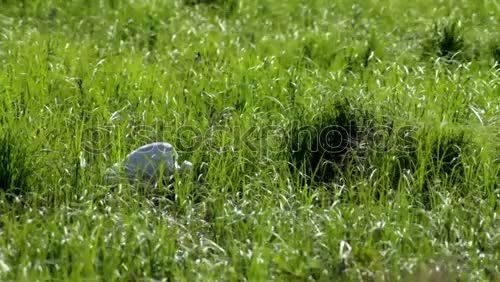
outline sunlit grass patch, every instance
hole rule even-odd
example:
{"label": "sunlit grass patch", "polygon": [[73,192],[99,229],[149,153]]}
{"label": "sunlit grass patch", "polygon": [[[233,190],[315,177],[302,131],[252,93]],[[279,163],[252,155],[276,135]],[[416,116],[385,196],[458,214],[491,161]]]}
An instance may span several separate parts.
{"label": "sunlit grass patch", "polygon": [[[498,249],[500,182],[498,69],[497,43],[498,7],[491,1],[389,1],[376,5],[371,1],[169,0],[118,1],[0,0],[0,253],[0,281],[70,280],[293,281],[396,281],[412,279],[498,280],[500,255]],[[139,185],[125,181],[110,185],[105,180],[105,171],[137,147],[154,142],[168,142],[178,149],[180,158],[193,161],[193,175],[178,175],[157,185]]]}

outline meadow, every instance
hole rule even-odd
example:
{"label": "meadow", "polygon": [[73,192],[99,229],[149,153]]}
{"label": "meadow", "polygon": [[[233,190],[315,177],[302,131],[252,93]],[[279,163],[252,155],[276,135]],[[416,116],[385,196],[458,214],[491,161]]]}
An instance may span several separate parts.
{"label": "meadow", "polygon": [[[124,1],[0,0],[0,281],[68,280],[73,281],[271,281],[498,281],[500,277],[500,76],[500,6],[497,0],[348,1],[308,0],[130,0]],[[174,144],[181,158],[193,162],[193,174],[177,176],[153,189],[125,182],[112,186],[103,179],[106,169],[138,147],[157,140]]]}

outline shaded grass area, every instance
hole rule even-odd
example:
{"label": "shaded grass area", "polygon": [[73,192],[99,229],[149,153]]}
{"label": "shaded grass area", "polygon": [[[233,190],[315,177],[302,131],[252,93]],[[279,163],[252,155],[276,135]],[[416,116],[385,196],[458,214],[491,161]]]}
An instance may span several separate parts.
{"label": "shaded grass area", "polygon": [[[423,279],[494,280],[499,278],[499,207],[500,143],[497,45],[498,7],[491,1],[445,1],[436,9],[433,1],[388,1],[379,7],[364,1],[124,1],[0,1],[0,280],[158,279],[177,280],[400,280]],[[104,171],[135,148],[155,140],[174,144],[182,158],[194,162],[195,175],[180,177],[154,191],[125,183],[111,187],[103,181]]]}
{"label": "shaded grass area", "polygon": [[423,43],[424,54],[428,56],[435,56],[444,58],[448,60],[459,59],[465,59],[467,58],[465,41],[460,26],[457,22],[452,21],[447,23],[435,24],[428,39]]}
{"label": "shaded grass area", "polygon": [[35,167],[33,163],[32,153],[31,149],[20,134],[11,132],[8,128],[4,128],[0,137],[0,189],[8,199],[12,199],[18,196],[22,196],[31,190],[31,182]]}
{"label": "shaded grass area", "polygon": [[[472,140],[471,135],[463,130],[452,130],[438,129],[426,126],[421,128],[406,126],[395,128],[392,122],[377,121],[372,114],[351,108],[349,101],[341,101],[327,106],[319,112],[311,124],[297,126],[295,123],[289,132],[288,142],[291,153],[290,167],[292,174],[300,175],[304,183],[315,186],[314,181],[328,185],[353,181],[353,185],[361,179],[368,179],[381,183],[380,187],[373,187],[372,195],[374,200],[379,200],[382,194],[399,189],[403,186],[413,186],[411,194],[426,209],[432,209],[432,196],[431,187],[440,186],[454,187],[463,196],[468,185],[460,187],[465,182],[467,169],[471,169],[467,159],[471,160],[479,158],[478,152],[479,148]],[[339,189],[334,185],[332,189]]]}

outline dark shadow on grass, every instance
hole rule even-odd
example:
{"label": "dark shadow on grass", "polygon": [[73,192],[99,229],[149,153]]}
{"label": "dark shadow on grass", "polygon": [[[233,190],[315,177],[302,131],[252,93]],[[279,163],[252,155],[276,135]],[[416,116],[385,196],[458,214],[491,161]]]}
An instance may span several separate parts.
{"label": "dark shadow on grass", "polygon": [[295,172],[301,171],[306,174],[308,183],[312,180],[323,182],[330,182],[335,180],[341,173],[352,159],[353,154],[358,146],[359,142],[366,133],[367,125],[370,123],[371,117],[370,113],[352,109],[348,100],[336,102],[330,106],[325,107],[317,118],[310,123],[294,124],[290,130],[288,143],[291,153],[291,157],[290,161],[291,167]]}
{"label": "dark shadow on grass", "polygon": [[421,128],[409,126],[393,129],[392,122],[385,120],[377,120],[371,113],[355,108],[346,100],[320,109],[314,120],[292,126],[289,132],[288,143],[290,150],[290,167],[292,174],[299,175],[302,183],[311,184],[315,183],[334,184],[351,183],[356,185],[356,181],[364,179],[377,184],[372,194],[375,200],[390,189],[396,190],[402,184],[411,187],[417,200],[426,208],[432,208],[432,192],[434,187],[443,183],[452,187],[463,185],[465,174],[464,157],[473,144],[469,136],[462,130],[451,131],[438,128]]}
{"label": "dark shadow on grass", "polygon": [[448,21],[434,24],[427,38],[423,41],[422,48],[424,57],[437,57],[445,59],[447,62],[460,61],[466,61],[470,59],[469,49],[464,38],[462,29],[456,21],[450,20]]}
{"label": "dark shadow on grass", "polygon": [[31,190],[31,184],[30,180],[33,173],[33,167],[31,157],[32,155],[26,143],[22,137],[8,129],[3,129],[3,131],[0,135],[0,190],[5,194],[7,199],[11,200],[18,196],[22,196]]}

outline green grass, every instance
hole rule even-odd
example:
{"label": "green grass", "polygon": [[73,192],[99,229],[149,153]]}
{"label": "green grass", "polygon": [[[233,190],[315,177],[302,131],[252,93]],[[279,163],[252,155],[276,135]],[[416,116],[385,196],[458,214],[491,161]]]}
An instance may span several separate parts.
{"label": "green grass", "polygon": [[[271,0],[191,1],[169,0],[125,1],[0,0],[0,243],[0,280],[181,280],[279,281],[328,280],[410,281],[475,280],[498,281],[500,254],[500,104],[498,52],[499,3],[492,0],[470,1],[381,1]],[[170,185],[154,190],[123,184],[111,186],[104,181],[105,170],[135,148],[152,141],[167,141],[177,146],[180,156],[193,162],[196,175],[179,177]],[[314,132],[355,123],[357,130],[337,153],[311,151],[311,144],[329,143],[326,136],[298,134],[304,127]]]}

